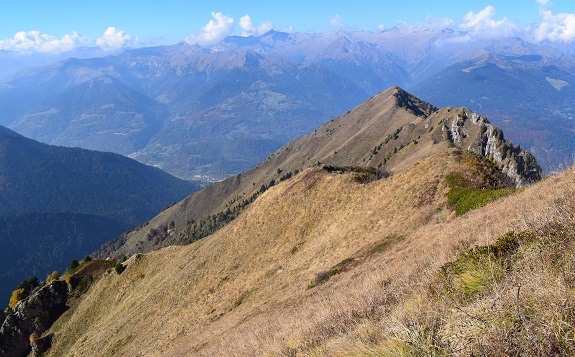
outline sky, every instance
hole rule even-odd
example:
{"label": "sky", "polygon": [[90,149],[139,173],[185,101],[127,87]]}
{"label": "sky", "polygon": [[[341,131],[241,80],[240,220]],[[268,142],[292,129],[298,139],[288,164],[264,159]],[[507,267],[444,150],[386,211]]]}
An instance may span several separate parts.
{"label": "sky", "polygon": [[571,43],[575,41],[575,0],[483,0],[449,1],[413,0],[408,1],[386,0],[312,0],[270,1],[205,0],[201,1],[167,0],[158,1],[142,0],[101,0],[97,1],[41,0],[27,0],[25,7],[21,2],[9,1],[0,3],[0,50],[28,52],[62,53],[83,46],[99,47],[105,50],[115,50],[120,48],[172,44],[185,41],[208,47],[230,35],[260,35],[272,29],[278,31],[315,33],[319,32],[364,30],[376,32],[395,27],[404,28],[446,28],[484,35],[516,35],[536,42],[545,40]]}

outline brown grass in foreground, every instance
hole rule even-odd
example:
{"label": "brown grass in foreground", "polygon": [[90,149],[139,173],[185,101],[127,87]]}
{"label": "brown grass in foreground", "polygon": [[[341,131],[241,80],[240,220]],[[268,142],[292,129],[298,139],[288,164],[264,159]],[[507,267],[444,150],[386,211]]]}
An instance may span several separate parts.
{"label": "brown grass in foreground", "polygon": [[[185,247],[171,247],[134,259],[122,275],[108,274],[92,286],[78,306],[66,313],[50,330],[56,334],[50,355],[147,356],[253,356],[306,356],[467,355],[558,354],[572,347],[572,277],[574,252],[571,241],[575,194],[573,170],[458,217],[446,207],[446,175],[465,169],[454,151],[417,163],[391,177],[367,184],[357,184],[350,176],[325,173],[320,169],[310,169],[266,192],[235,221],[212,236]],[[497,238],[510,231],[531,233],[530,240],[521,241],[511,268],[480,286],[474,296],[465,299],[442,286],[441,267],[473,246],[497,243]],[[340,264],[346,268],[310,288],[319,273],[333,270]]]}

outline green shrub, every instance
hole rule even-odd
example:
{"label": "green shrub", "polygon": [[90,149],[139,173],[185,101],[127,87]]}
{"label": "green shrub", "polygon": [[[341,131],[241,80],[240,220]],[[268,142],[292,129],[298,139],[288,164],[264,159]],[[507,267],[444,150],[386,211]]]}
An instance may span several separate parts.
{"label": "green shrub", "polygon": [[23,288],[27,293],[29,293],[37,287],[40,286],[40,282],[38,278],[34,276],[30,278],[19,283],[17,287],[17,289]]}
{"label": "green shrub", "polygon": [[119,262],[114,265],[114,269],[117,274],[119,275],[127,268],[121,263]]}

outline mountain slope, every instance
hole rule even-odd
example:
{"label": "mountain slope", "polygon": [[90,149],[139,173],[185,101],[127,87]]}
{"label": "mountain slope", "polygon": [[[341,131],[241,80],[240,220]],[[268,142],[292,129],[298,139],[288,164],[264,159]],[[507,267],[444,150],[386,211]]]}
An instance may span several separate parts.
{"label": "mountain slope", "polygon": [[[157,216],[145,226],[135,230],[100,249],[96,254],[102,258],[128,256],[137,252],[147,252],[162,246],[194,240],[194,236],[190,233],[195,221],[208,220],[209,216],[230,210],[239,210],[266,188],[297,172],[321,164],[340,166],[371,167],[390,172],[396,172],[406,166],[454,146],[473,151],[487,157],[492,157],[519,187],[526,181],[538,181],[541,171],[532,155],[506,141],[501,131],[488,123],[487,119],[464,108],[445,108],[440,110],[397,87],[393,87],[381,93],[341,116],[321,126],[313,132],[282,147],[254,169],[242,174],[226,179],[190,196]],[[166,232],[170,226],[170,233],[161,234],[157,232]]]}
{"label": "mountain slope", "polygon": [[5,249],[0,253],[3,262],[0,277],[1,295],[7,297],[19,281],[32,275],[37,275],[42,278],[53,269],[64,269],[70,260],[86,255],[106,241],[154,216],[165,206],[184,197],[199,188],[196,184],[177,179],[156,168],[149,167],[119,155],[81,149],[50,146],[26,138],[4,127],[0,127],[0,238]]}
{"label": "mountain slope", "polygon": [[[55,283],[70,281],[68,308],[54,323],[33,328],[20,325],[35,317],[26,311],[32,300],[21,301],[0,329],[0,341],[16,341],[5,337],[13,333],[19,336],[21,350],[29,349],[28,334],[36,330],[39,336],[32,336],[32,345],[47,341],[47,355],[225,355],[279,355],[352,353],[377,347],[383,351],[396,348],[416,351],[425,341],[416,344],[408,339],[419,330],[400,314],[409,312],[420,290],[435,282],[442,265],[473,244],[486,242],[524,224],[526,218],[558,203],[557,195],[537,196],[539,192],[560,192],[573,176],[547,181],[519,190],[514,189],[540,178],[540,169],[530,154],[504,140],[501,131],[467,108],[436,108],[395,86],[276,152],[253,170],[213,185],[168,208],[150,222],[119,239],[99,253],[120,258],[132,251],[143,252],[181,241],[187,245],[174,245],[146,254],[135,254],[122,265],[126,267],[101,273],[115,262],[96,261]],[[194,217],[222,208],[224,214],[212,216],[203,227],[211,225],[216,218],[228,215],[240,204],[240,214],[214,233],[198,240],[190,238]],[[48,284],[31,299],[54,290],[56,286]],[[95,269],[101,272],[98,277],[82,275]],[[11,350],[4,342],[0,348]]]}
{"label": "mountain slope", "polygon": [[468,155],[457,148],[446,151],[405,167],[393,176],[367,184],[357,183],[351,175],[331,173],[322,168],[312,168],[270,189],[254,202],[238,219],[212,236],[185,247],[170,247],[150,254],[136,256],[128,262],[126,271],[120,275],[107,274],[89,290],[75,309],[65,313],[49,332],[53,334],[52,347],[48,355],[96,354],[101,355],[161,354],[166,356],[187,355],[220,355],[311,354],[320,351],[327,355],[356,353],[377,347],[389,352],[410,344],[401,345],[402,326],[416,330],[401,313],[417,303],[415,294],[426,287],[443,264],[470,245],[487,242],[519,226],[524,219],[542,212],[542,207],[554,207],[557,198],[549,192],[564,192],[573,178],[573,171],[557,179],[542,182],[512,196],[460,217],[454,217],[448,209],[445,194],[449,189],[447,178],[454,173],[478,175]]}

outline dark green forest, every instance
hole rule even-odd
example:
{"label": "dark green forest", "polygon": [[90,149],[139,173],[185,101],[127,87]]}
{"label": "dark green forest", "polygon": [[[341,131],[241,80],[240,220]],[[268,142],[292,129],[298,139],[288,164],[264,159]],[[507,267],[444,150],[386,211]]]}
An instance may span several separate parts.
{"label": "dark green forest", "polygon": [[13,217],[0,217],[0,235],[3,247],[0,251],[0,297],[2,306],[6,306],[11,292],[21,280],[34,276],[43,281],[49,273],[55,270],[64,271],[73,257],[81,257],[98,248],[102,241],[108,237],[114,237],[129,228],[125,223],[106,218],[91,215],[64,213],[60,214],[30,214]]}
{"label": "dark green forest", "polygon": [[118,236],[123,232],[153,217],[166,206],[182,199],[200,188],[197,184],[176,178],[156,168],[144,165],[133,160],[116,154],[73,148],[51,146],[28,139],[4,127],[0,127],[0,242],[3,248],[1,252],[0,293],[7,301],[10,293],[19,282],[32,276],[37,276],[42,280],[53,270],[63,269],[70,260],[91,253],[104,243]]}

